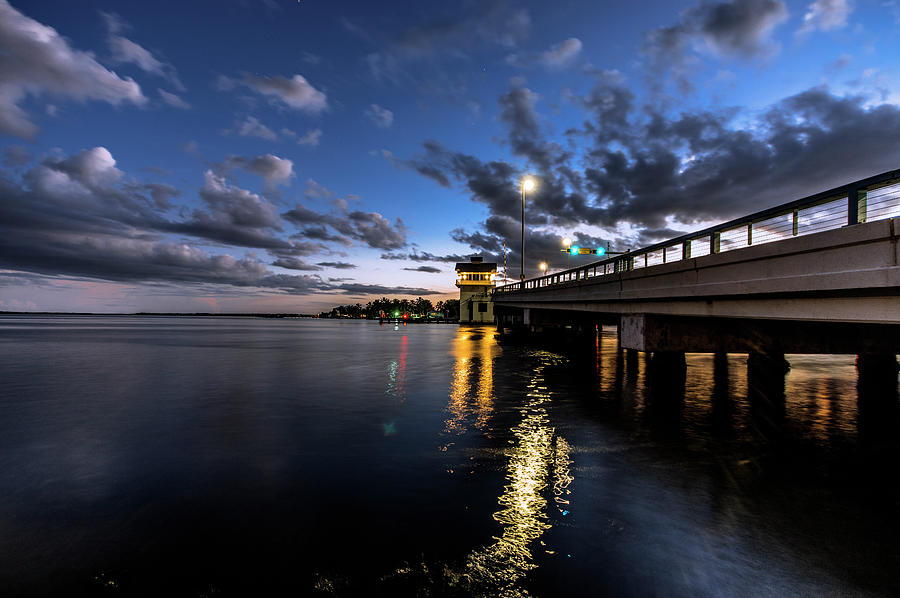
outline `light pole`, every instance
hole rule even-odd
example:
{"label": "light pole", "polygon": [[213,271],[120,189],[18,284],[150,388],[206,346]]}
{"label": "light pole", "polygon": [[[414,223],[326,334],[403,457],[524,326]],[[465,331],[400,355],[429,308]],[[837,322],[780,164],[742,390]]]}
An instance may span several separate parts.
{"label": "light pole", "polygon": [[571,260],[569,249],[572,243],[572,239],[565,237],[562,241],[566,251],[567,255],[567,269],[571,268],[570,267],[570,258]]}
{"label": "light pole", "polygon": [[530,177],[525,177],[522,181],[521,185],[522,187],[522,218],[521,241],[521,254],[520,277],[521,282],[525,280],[524,259],[525,252],[524,239],[525,208],[526,194],[527,191],[531,191],[535,186],[534,180]]}

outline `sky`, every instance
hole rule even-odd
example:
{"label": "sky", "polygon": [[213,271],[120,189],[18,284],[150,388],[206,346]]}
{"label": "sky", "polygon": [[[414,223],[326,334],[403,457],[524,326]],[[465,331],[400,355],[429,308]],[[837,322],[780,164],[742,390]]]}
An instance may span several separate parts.
{"label": "sky", "polygon": [[112,312],[314,312],[384,296],[444,299],[456,296],[454,263],[475,254],[508,266],[509,278],[518,279],[522,222],[521,178],[530,174],[537,187],[526,196],[525,273],[533,277],[541,260],[554,269],[567,267],[560,240],[567,236],[583,247],[638,248],[900,166],[900,2],[893,0],[736,0],[717,2],[558,0],[552,3],[505,0],[412,1],[234,0],[175,2],[0,0],[0,310]]}

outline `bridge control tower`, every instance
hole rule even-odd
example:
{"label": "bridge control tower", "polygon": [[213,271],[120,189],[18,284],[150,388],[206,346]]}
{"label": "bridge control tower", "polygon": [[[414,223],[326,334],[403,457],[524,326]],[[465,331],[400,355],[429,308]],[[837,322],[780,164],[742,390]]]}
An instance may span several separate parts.
{"label": "bridge control tower", "polygon": [[482,256],[472,256],[469,262],[457,262],[455,268],[457,275],[456,285],[460,290],[460,323],[493,323],[494,319],[493,306],[491,295],[497,276],[497,263],[484,263]]}

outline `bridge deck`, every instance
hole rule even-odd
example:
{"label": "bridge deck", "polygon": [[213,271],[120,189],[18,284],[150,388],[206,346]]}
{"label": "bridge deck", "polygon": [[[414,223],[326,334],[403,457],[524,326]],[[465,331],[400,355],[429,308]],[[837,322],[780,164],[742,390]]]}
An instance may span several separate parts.
{"label": "bridge deck", "polygon": [[719,226],[585,266],[496,288],[493,300],[498,307],[562,310],[615,314],[650,314],[814,321],[900,324],[900,250],[898,244],[900,205],[900,171],[893,171],[764,211]]}

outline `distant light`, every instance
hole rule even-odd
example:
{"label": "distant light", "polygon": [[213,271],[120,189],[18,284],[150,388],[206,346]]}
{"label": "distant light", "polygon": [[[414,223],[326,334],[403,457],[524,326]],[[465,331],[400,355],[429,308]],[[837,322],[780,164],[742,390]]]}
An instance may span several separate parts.
{"label": "distant light", "polygon": [[530,191],[534,189],[535,185],[535,181],[531,178],[530,177],[526,177],[522,182],[524,190],[526,191]]}
{"label": "distant light", "polygon": [[570,238],[567,237],[563,239],[562,242],[565,247],[569,247],[571,245],[572,241]]}
{"label": "distant light", "polygon": [[580,248],[577,246],[572,246],[569,251],[570,251],[571,254],[578,254]]}
{"label": "distant light", "polygon": [[546,272],[548,268],[548,264],[546,262],[542,262],[539,264],[539,268],[542,272]]}
{"label": "distant light", "polygon": [[399,316],[399,312],[397,311],[394,312],[394,317],[398,317]]}

